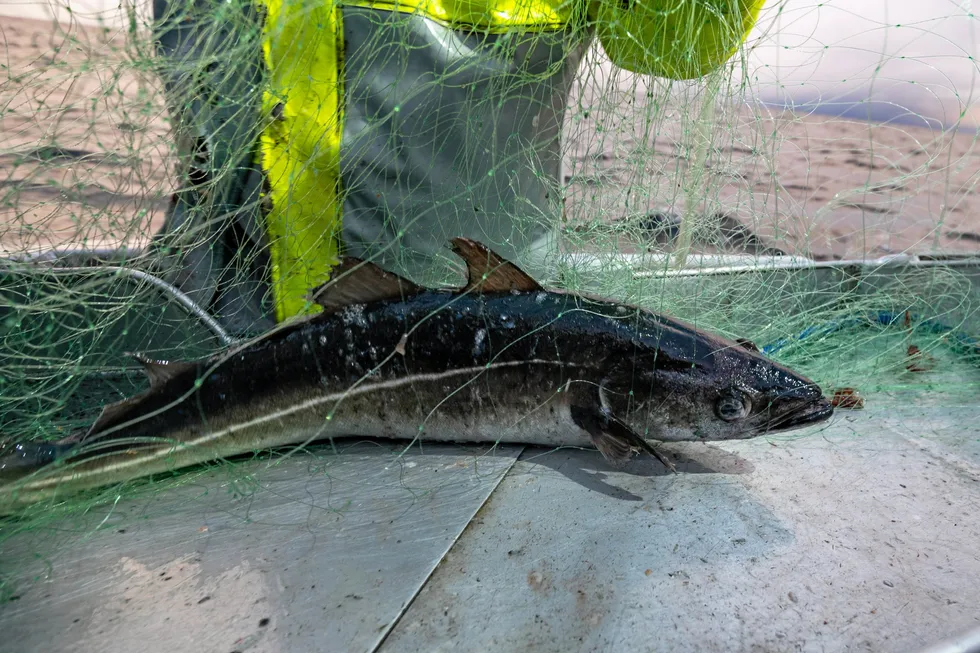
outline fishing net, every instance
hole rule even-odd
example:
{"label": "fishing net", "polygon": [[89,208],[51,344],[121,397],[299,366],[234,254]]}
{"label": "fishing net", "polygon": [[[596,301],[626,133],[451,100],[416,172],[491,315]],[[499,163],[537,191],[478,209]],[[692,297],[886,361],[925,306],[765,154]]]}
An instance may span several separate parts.
{"label": "fishing net", "polygon": [[[491,248],[531,240],[542,224],[558,238],[540,275],[549,285],[587,291],[665,312],[730,337],[750,338],[767,354],[841,392],[941,392],[974,399],[980,390],[974,374],[980,325],[976,268],[966,264],[980,252],[976,197],[980,156],[976,127],[976,20],[963,3],[884,3],[856,14],[844,3],[770,2],[728,64],[699,71],[739,28],[711,22],[728,2],[688,2],[677,16],[653,2],[673,31],[630,24],[617,2],[602,6],[598,41],[584,11],[566,5],[501,3],[486,15],[474,4],[349,5],[199,0],[115,8],[31,5],[24,15],[3,18],[0,169],[0,435],[24,440],[55,439],[92,421],[103,405],[137,393],[146,383],[131,351],[162,359],[197,358],[310,308],[299,291],[326,279],[337,254],[340,219],[356,225],[383,209],[415,243],[437,243],[445,253],[416,261],[410,246],[379,247],[368,256],[427,282],[459,282],[461,269],[444,245],[480,213],[511,232],[487,230]],[[36,509],[7,534],[119,495],[118,489]],[[371,226],[343,233],[370,250]],[[494,29],[447,28],[449,15],[463,16],[462,26],[491,23]],[[612,64],[612,59],[662,72],[642,75]],[[404,166],[394,181],[386,158],[397,155]],[[432,160],[455,162],[455,168],[423,169]],[[425,109],[441,102],[449,117]],[[719,31],[705,42],[705,23]]]}

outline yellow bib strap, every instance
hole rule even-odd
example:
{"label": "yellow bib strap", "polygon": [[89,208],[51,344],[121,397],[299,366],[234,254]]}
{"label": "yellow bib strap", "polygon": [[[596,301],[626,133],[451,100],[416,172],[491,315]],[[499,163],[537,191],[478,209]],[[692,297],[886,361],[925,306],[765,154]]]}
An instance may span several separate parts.
{"label": "yellow bib strap", "polygon": [[272,264],[272,279],[277,321],[318,310],[306,300],[308,290],[328,280],[332,268],[338,263],[339,239],[342,221],[340,150],[343,127],[343,78],[341,71],[343,52],[341,7],[322,0],[257,0],[265,6],[267,15],[263,36],[263,48],[269,79],[263,99],[264,114],[271,121],[261,136],[261,164],[268,177],[272,207],[266,218]]}
{"label": "yellow bib strap", "polygon": [[344,0],[344,5],[422,15],[447,27],[469,29],[486,33],[500,33],[518,30],[533,32],[555,31],[563,29],[568,25],[574,4],[560,0]]}

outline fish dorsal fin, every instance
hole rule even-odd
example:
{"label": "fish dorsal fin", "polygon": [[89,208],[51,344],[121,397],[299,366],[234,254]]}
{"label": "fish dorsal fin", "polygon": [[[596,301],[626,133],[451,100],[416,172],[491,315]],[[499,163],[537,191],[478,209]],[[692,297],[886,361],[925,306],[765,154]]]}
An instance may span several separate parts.
{"label": "fish dorsal fin", "polygon": [[158,390],[171,379],[190,370],[196,370],[197,364],[193,362],[179,361],[165,361],[152,359],[140,353],[128,354],[141,365],[150,383],[149,390],[115,403],[105,405],[99,416],[87,432],[83,440],[120,423],[125,422],[133,409]]}
{"label": "fish dorsal fin", "polygon": [[164,361],[151,359],[141,354],[131,354],[135,360],[141,364],[150,383],[151,390],[155,390],[163,385],[170,379],[188,370],[196,367],[195,363],[176,361]]}
{"label": "fish dorsal fin", "polygon": [[760,351],[758,347],[755,343],[750,340],[742,338],[736,338],[735,342],[743,348],[749,351],[756,352]]}
{"label": "fish dorsal fin", "polygon": [[516,291],[537,291],[543,289],[535,280],[515,265],[505,260],[480,243],[466,238],[456,238],[451,241],[453,251],[465,261],[468,273],[468,280],[464,291],[475,291],[489,294]]}
{"label": "fish dorsal fin", "polygon": [[343,257],[340,263],[332,272],[333,279],[313,290],[308,299],[324,308],[324,313],[330,313],[352,304],[364,304],[391,299],[399,299],[422,292],[424,289],[408,280],[382,269],[376,264],[349,257]]}
{"label": "fish dorsal fin", "polygon": [[99,416],[82,439],[83,441],[115,425],[126,421],[127,416],[132,410],[136,406],[141,403],[144,398],[148,393],[142,393],[115,403],[105,405],[102,410]]}

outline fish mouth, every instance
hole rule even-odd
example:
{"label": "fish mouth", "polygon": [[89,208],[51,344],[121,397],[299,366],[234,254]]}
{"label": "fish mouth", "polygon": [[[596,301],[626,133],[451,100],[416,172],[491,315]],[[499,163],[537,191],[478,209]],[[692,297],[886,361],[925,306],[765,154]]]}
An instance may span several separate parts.
{"label": "fish mouth", "polygon": [[791,430],[819,423],[828,419],[834,414],[834,409],[829,400],[822,398],[800,407],[794,408],[771,420],[762,430],[766,432],[775,432]]}

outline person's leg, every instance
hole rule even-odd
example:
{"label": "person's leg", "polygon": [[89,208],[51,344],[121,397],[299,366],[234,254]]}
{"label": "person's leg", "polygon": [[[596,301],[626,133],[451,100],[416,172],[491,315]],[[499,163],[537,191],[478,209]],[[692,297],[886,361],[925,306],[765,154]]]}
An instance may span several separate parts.
{"label": "person's leg", "polygon": [[163,228],[154,236],[152,247],[162,255],[164,276],[211,313],[231,332],[241,335],[263,331],[275,324],[268,288],[269,273],[264,220],[261,206],[264,176],[256,160],[260,118],[262,63],[260,20],[250,0],[154,0],[155,37],[159,71],[162,78],[178,156],[177,185]]}

